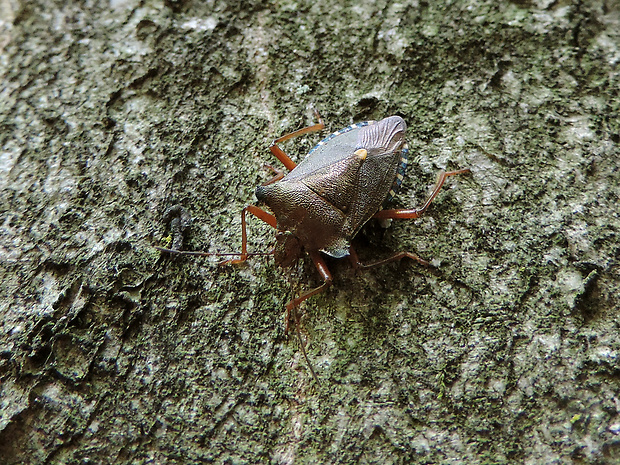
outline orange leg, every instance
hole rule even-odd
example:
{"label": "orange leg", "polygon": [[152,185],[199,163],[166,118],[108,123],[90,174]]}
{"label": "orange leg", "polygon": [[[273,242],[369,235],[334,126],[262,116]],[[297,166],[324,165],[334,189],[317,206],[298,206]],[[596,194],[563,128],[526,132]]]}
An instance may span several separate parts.
{"label": "orange leg", "polygon": [[308,253],[320,274],[324,282],[319,286],[306,292],[289,302],[286,306],[286,313],[285,317],[286,325],[286,332],[288,332],[290,319],[292,310],[307,299],[323,291],[332,284],[332,276],[324,260],[318,251],[312,251]]}
{"label": "orange leg", "polygon": [[156,246],[155,249],[168,253],[178,255],[205,256],[240,256],[240,259],[231,259],[220,262],[220,265],[241,263],[247,260],[248,256],[263,255],[272,255],[274,251],[265,253],[247,253],[247,237],[246,214],[247,211],[276,229],[277,225],[277,222],[274,216],[253,205],[251,205],[244,208],[241,213],[242,225],[242,253],[229,253],[189,251],[182,251],[175,249],[170,249]]}
{"label": "orange leg", "polygon": [[[414,219],[420,217],[428,208],[439,192],[447,177],[462,174],[469,173],[470,169],[463,169],[449,172],[440,172],[435,186],[432,192],[424,204],[420,209],[403,209],[381,210],[374,215],[374,218],[381,219]],[[403,258],[408,258],[416,261],[424,266],[429,266],[429,262],[410,252],[399,252],[385,259],[368,264],[362,264],[353,250],[351,248],[351,260],[355,269],[366,269],[387,264],[388,263],[400,260]]]}
{"label": "orange leg", "polygon": [[346,257],[348,258],[353,269],[356,274],[360,270],[362,265],[356,252],[353,246],[354,245],[350,245],[349,250],[349,255]]}
{"label": "orange leg", "polygon": [[412,253],[408,252],[400,252],[396,253],[389,257],[369,264],[365,264],[360,261],[358,256],[353,247],[350,247],[349,253],[349,259],[354,270],[357,271],[361,269],[367,269],[375,267],[384,265],[391,262],[400,260],[403,258],[408,258],[416,261],[424,266],[429,266],[429,262],[423,259]]}
{"label": "orange leg", "polygon": [[[289,171],[296,167],[296,163],[287,156],[286,154],[277,144],[301,135],[322,130],[325,126],[322,119],[317,111],[315,109],[315,114],[318,120],[318,123],[292,132],[274,140],[269,148],[274,155],[279,159]],[[270,182],[274,182],[272,179]]]}
{"label": "orange leg", "polygon": [[408,252],[400,252],[396,253],[389,257],[369,264],[365,264],[361,262],[358,256],[353,247],[350,247],[349,254],[348,258],[353,268],[356,272],[361,269],[369,269],[375,267],[384,265],[391,262],[400,260],[403,258],[408,258],[416,261],[424,266],[429,266],[429,262],[423,259],[412,253]]}
{"label": "orange leg", "polygon": [[277,169],[271,165],[265,164],[264,167],[270,170],[274,173],[274,177],[270,179],[262,184],[264,186],[268,185],[280,180],[281,179],[285,176],[285,173],[281,170]]}
{"label": "orange leg", "polygon": [[468,168],[455,171],[447,172],[440,172],[435,186],[431,194],[420,209],[391,209],[378,211],[373,217],[379,219],[415,219],[421,216],[428,208],[438,194],[447,177],[471,172]]}
{"label": "orange leg", "polygon": [[239,259],[231,259],[220,262],[220,265],[231,264],[237,264],[246,261],[249,255],[247,251],[247,235],[246,216],[246,212],[250,213],[260,219],[274,228],[277,228],[277,220],[274,216],[253,205],[249,205],[243,209],[241,213],[242,235],[242,251]]}
{"label": "orange leg", "polygon": [[367,269],[379,266],[385,265],[385,264],[400,260],[403,258],[408,258],[416,261],[424,266],[430,266],[429,262],[423,259],[412,253],[403,251],[404,252],[399,252],[385,259],[380,260],[369,264],[363,264],[357,260],[356,264],[356,268]]}

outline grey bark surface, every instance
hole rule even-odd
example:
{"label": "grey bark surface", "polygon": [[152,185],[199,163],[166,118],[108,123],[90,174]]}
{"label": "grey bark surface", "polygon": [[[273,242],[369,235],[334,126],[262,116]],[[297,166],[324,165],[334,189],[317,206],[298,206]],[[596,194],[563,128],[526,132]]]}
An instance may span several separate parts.
{"label": "grey bark surface", "polygon": [[[472,2],[194,1],[26,2],[4,0],[0,2],[0,463],[520,463],[620,464],[619,212],[620,180],[620,6],[617,1],[556,1]],[[434,271],[407,260],[355,275],[345,259],[329,261],[335,285],[302,305],[304,338],[321,385],[314,383],[295,339],[284,332],[284,304],[321,280],[307,260],[290,270],[277,269],[270,257],[254,257],[241,267],[217,267],[217,258],[169,258],[153,248],[171,244],[165,209],[181,203],[193,218],[182,243],[185,250],[240,251],[240,209],[254,201],[253,189],[272,175],[261,165],[276,162],[267,149],[271,139],[314,122],[311,107],[319,109],[329,129],[282,145],[296,161],[325,135],[355,122],[397,114],[407,120],[411,163],[395,207],[420,207],[439,170],[470,167],[473,174],[451,178],[425,216],[415,221],[394,221],[388,230],[371,221],[357,237],[357,251],[367,262],[405,249],[433,261]],[[270,251],[274,230],[250,219],[250,250]]]}

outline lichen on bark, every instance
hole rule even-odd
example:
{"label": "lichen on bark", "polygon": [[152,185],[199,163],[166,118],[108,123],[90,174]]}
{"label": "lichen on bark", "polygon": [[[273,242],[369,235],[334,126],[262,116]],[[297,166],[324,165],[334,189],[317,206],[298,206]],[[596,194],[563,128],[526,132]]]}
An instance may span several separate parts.
{"label": "lichen on bark", "polygon": [[[0,2],[0,225],[0,356],[0,463],[148,462],[167,463],[613,463],[620,460],[618,301],[618,211],[620,8],[612,1],[425,2],[237,1],[91,2]],[[253,189],[271,175],[261,165],[274,162],[266,148],[274,138],[313,122],[311,107],[317,108],[332,131],[354,122],[398,114],[407,121],[412,160],[396,206],[418,207],[440,169],[471,168],[472,176],[451,180],[423,219],[394,223],[386,230],[370,222],[355,242],[362,258],[378,258],[398,250],[411,250],[435,264],[436,272],[405,261],[355,276],[346,263],[330,261],[335,286],[304,304],[303,334],[321,385],[314,384],[295,339],[284,334],[283,307],[292,296],[320,281],[309,262],[285,271],[257,256],[244,266],[221,268],[214,260],[164,257],[153,246],[166,244],[165,209],[179,203],[193,216],[182,245],[189,250],[234,251],[240,248],[240,209],[253,201]],[[250,223],[250,249],[269,250],[274,232],[255,220]],[[321,136],[309,135],[284,146],[298,160]]]}

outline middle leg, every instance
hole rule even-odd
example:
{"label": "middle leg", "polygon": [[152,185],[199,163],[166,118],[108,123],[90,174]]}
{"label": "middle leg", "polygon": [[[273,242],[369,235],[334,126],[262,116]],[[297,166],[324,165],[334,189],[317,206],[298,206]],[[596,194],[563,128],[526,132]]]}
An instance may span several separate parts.
{"label": "middle leg", "polygon": [[323,280],[323,284],[313,289],[307,291],[298,297],[290,301],[286,306],[286,312],[285,316],[286,326],[286,332],[288,333],[291,314],[292,310],[298,306],[307,299],[323,291],[332,284],[332,276],[324,260],[318,251],[313,251],[308,253]]}
{"label": "middle leg", "polygon": [[420,217],[428,208],[438,194],[446,179],[448,177],[460,174],[470,173],[470,169],[463,169],[459,170],[446,172],[440,172],[435,186],[432,192],[424,204],[420,209],[390,209],[378,211],[373,217],[379,219],[415,219]]}

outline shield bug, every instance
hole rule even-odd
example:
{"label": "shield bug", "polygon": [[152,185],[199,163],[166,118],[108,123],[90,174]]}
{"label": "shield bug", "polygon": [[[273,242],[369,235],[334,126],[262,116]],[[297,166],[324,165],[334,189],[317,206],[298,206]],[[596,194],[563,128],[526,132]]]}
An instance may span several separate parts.
{"label": "shield bug", "polygon": [[276,264],[284,267],[291,266],[305,253],[309,254],[324,283],[292,299],[286,306],[286,323],[287,329],[292,310],[305,300],[332,285],[332,277],[322,254],[337,258],[349,256],[355,268],[368,268],[381,265],[407,257],[425,266],[429,263],[411,252],[399,252],[385,259],[369,264],[361,264],[350,242],[369,219],[416,219],[424,213],[435,198],[448,177],[470,172],[466,169],[439,173],[435,187],[420,209],[382,209],[383,204],[391,197],[402,182],[407,162],[408,147],[405,140],[406,124],[400,116],[391,116],[379,121],[369,121],[351,125],[330,135],[317,144],[298,165],[277,145],[294,137],[324,129],[324,123],[317,113],[318,123],[296,131],[274,140],[270,147],[271,152],[289,170],[288,174],[272,168],[276,173],[275,177],[256,188],[255,193],[259,203],[268,207],[271,213],[254,204],[246,207],[241,211],[242,253],[231,254],[188,252],[159,248],[166,252],[196,255],[236,255],[240,258],[226,260],[221,264],[237,264],[246,261],[249,256],[260,254],[248,253],[246,217],[248,212],[276,229],[276,245],[273,252]]}

